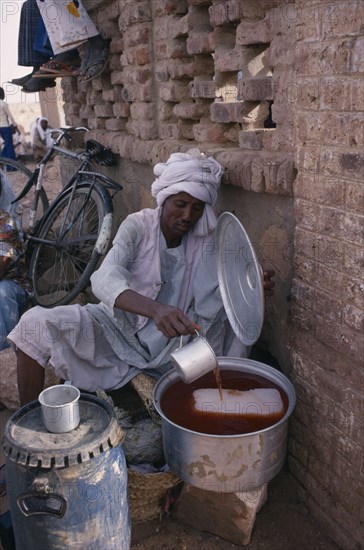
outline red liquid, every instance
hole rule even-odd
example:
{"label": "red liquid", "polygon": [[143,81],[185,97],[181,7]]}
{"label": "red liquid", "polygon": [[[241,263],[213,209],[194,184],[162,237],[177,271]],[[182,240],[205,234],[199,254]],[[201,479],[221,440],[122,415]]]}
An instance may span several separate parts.
{"label": "red liquid", "polygon": [[232,370],[220,370],[222,389],[235,389],[243,391],[259,388],[270,388],[277,389],[280,393],[284,407],[283,412],[262,416],[251,416],[247,418],[242,415],[220,414],[197,411],[193,407],[194,400],[192,395],[195,390],[205,388],[216,388],[216,381],[214,373],[208,373],[191,384],[186,384],[179,380],[167,388],[160,400],[161,408],[166,417],[174,423],[180,426],[200,433],[216,435],[236,435],[250,433],[262,430],[278,422],[285,414],[288,408],[288,396],[277,384],[259,375]]}

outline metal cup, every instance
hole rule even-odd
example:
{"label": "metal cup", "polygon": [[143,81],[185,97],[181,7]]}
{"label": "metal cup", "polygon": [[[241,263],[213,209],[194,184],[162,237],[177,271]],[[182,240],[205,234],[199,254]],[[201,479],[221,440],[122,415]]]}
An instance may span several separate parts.
{"label": "metal cup", "polygon": [[172,364],[175,366],[181,379],[186,383],[190,383],[199,378],[203,375],[218,367],[218,364],[216,356],[212,348],[205,338],[203,337],[196,330],[197,338],[183,346],[182,345],[182,341],[183,337],[181,335],[180,347],[178,348],[170,354]]}
{"label": "metal cup", "polygon": [[78,388],[68,383],[56,385],[43,390],[38,397],[41,406],[43,421],[45,427],[49,432],[56,433],[65,433],[71,431],[77,427],[80,421],[79,404],[80,392]]}

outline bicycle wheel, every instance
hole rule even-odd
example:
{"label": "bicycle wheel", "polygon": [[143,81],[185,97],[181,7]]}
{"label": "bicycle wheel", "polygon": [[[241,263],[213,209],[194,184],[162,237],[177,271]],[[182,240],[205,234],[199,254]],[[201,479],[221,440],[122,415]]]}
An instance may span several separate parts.
{"label": "bicycle wheel", "polygon": [[[0,168],[9,180],[16,196],[18,196],[25,186],[31,176],[32,176],[33,172],[23,164],[21,162],[3,157],[0,157]],[[25,211],[27,211],[33,206],[35,187],[34,184],[24,198],[18,203],[19,205],[20,214]],[[40,202],[42,209],[38,216],[38,220],[42,216],[49,206],[47,195],[43,187],[40,192]],[[24,228],[26,231],[28,229],[26,220],[23,220]]]}
{"label": "bicycle wheel", "polygon": [[70,303],[86,287],[100,257],[104,254],[110,239],[112,223],[112,204],[110,196],[102,186],[90,183],[81,183],[71,198],[71,188],[64,192],[51,206],[42,223],[36,238],[49,240],[49,243],[34,243],[30,270],[33,283],[33,301],[37,304],[47,308]]}

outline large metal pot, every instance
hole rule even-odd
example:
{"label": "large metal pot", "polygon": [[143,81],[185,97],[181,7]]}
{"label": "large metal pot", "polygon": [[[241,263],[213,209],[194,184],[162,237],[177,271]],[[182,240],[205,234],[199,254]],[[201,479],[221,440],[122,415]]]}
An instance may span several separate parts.
{"label": "large metal pot", "polygon": [[171,370],[157,382],[154,392],[154,404],[162,419],[164,450],[166,461],[172,471],[187,483],[201,489],[219,492],[237,492],[250,491],[271,480],[280,470],[285,460],[286,450],[288,420],[295,406],[296,398],[294,387],[284,374],[273,368],[259,362],[247,359],[220,357],[218,363],[221,370],[233,370],[260,375],[278,385],[288,396],[288,409],[283,418],[268,428],[252,433],[237,435],[213,435],[196,432],[177,425],[167,418],[160,406],[161,398],[168,387],[179,380],[178,373]]}

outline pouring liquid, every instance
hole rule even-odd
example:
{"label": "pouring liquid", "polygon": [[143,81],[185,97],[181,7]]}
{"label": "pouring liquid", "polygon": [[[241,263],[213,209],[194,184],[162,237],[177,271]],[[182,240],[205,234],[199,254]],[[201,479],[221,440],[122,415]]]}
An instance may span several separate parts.
{"label": "pouring liquid", "polygon": [[277,412],[267,415],[251,415],[247,416],[236,414],[219,414],[208,412],[195,411],[193,393],[197,389],[212,388],[216,382],[215,372],[209,372],[189,385],[179,380],[167,388],[160,400],[161,409],[168,419],[180,426],[196,432],[215,435],[237,435],[259,431],[271,426],[280,420],[285,414],[288,408],[288,397],[284,390],[272,381],[266,379],[260,375],[233,370],[219,370],[221,387],[243,391],[258,388],[271,388],[279,390],[283,403],[283,411]]}
{"label": "pouring liquid", "polygon": [[221,372],[219,367],[216,367],[213,372],[214,372],[214,374],[218,390],[219,390],[220,401],[223,401],[222,389]]}

